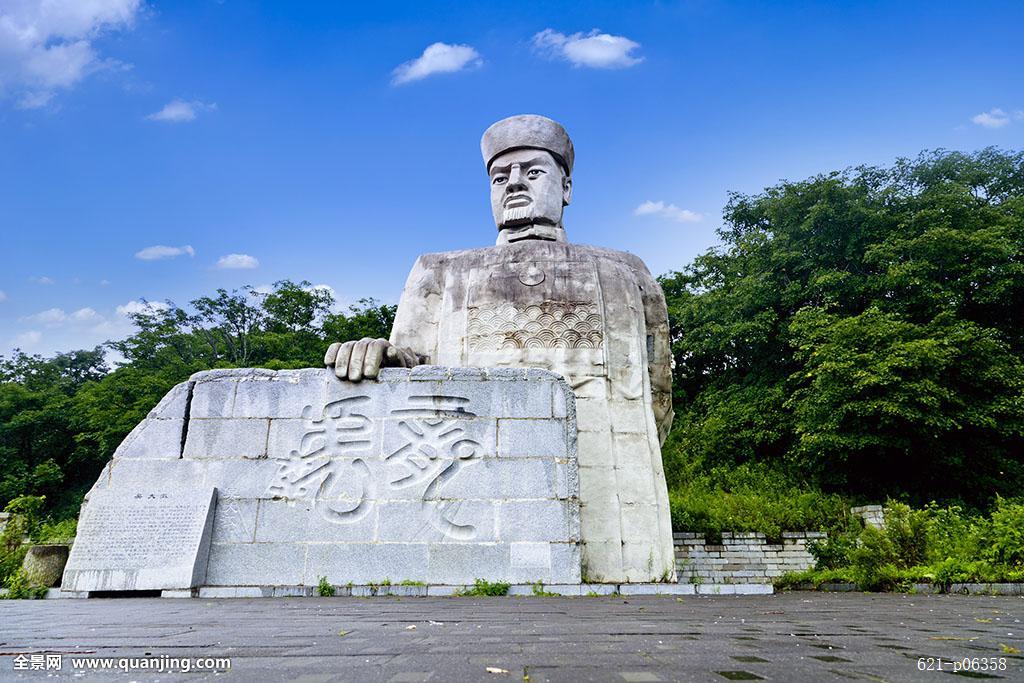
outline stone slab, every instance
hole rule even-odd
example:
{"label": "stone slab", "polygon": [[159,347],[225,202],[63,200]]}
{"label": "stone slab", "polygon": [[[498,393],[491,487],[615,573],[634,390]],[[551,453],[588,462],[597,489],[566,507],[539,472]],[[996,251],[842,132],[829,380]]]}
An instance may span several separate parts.
{"label": "stone slab", "polygon": [[64,574],[62,586],[69,591],[124,591],[190,589],[205,582],[216,490],[212,487],[186,491],[165,491],[155,481],[148,490],[126,491],[102,491],[91,495],[81,515],[76,538]]}
{"label": "stone slab", "polygon": [[621,595],[691,595],[696,593],[693,585],[687,584],[636,583],[634,584],[620,584],[618,592]]}
{"label": "stone slab", "polygon": [[770,595],[774,593],[774,587],[770,584],[701,584],[696,586],[696,591],[698,595]]}
{"label": "stone slab", "polygon": [[252,598],[271,597],[273,592],[271,588],[266,588],[247,586],[233,586],[229,587],[211,586],[204,586],[199,589],[199,598]]}

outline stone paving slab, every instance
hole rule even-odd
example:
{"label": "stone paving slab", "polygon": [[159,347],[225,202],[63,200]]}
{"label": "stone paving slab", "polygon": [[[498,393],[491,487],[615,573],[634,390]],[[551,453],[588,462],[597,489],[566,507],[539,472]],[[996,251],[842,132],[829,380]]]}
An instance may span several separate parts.
{"label": "stone paving slab", "polygon": [[[59,679],[166,681],[184,680],[423,681],[613,681],[622,682],[764,680],[781,681],[944,681],[952,673],[953,661],[965,658],[1002,660],[1006,669],[986,672],[997,680],[1024,681],[1024,650],[1024,597],[997,596],[787,593],[773,596],[662,596],[443,598],[178,599],[151,598],[0,602],[0,681]],[[137,670],[126,676],[115,671],[72,671],[69,652],[96,657],[231,657],[230,670],[161,674]],[[62,671],[14,671],[15,655],[63,654]],[[917,669],[921,657],[943,658],[946,675]],[[509,673],[487,673],[488,666]]]}

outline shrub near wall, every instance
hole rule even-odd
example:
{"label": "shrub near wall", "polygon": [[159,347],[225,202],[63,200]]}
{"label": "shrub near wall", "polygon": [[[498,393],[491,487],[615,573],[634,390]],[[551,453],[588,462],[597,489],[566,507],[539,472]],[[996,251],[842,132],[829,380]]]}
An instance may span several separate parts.
{"label": "shrub near wall", "polygon": [[775,584],[784,588],[806,583],[817,584],[849,580],[863,590],[909,590],[915,583],[930,583],[944,589],[956,583],[1024,582],[1024,501],[998,498],[989,517],[967,515],[958,506],[941,507],[931,505],[923,509],[913,509],[902,503],[890,502],[884,507],[885,529],[851,529],[808,547],[817,560],[815,570],[782,576]]}

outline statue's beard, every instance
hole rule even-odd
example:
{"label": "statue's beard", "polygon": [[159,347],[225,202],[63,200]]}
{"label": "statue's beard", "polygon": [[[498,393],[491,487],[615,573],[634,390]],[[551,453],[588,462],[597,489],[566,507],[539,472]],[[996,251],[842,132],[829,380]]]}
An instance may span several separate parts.
{"label": "statue's beard", "polygon": [[534,213],[535,204],[532,203],[524,206],[510,207],[503,210],[501,223],[499,227],[500,230],[524,228],[531,225],[546,226],[550,226],[554,227],[559,225],[559,221],[550,217],[540,214]]}
{"label": "statue's beard", "polygon": [[534,222],[533,209],[533,203],[523,206],[510,207],[503,209],[501,229],[530,224]]}

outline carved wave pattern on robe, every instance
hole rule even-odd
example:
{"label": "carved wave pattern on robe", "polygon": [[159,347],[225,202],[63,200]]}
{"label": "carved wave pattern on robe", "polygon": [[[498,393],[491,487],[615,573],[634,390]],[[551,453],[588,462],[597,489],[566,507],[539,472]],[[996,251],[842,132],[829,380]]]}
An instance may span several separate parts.
{"label": "carved wave pattern on robe", "polygon": [[603,321],[596,303],[576,302],[546,302],[520,307],[507,303],[492,306],[470,307],[467,331],[470,351],[496,351],[508,349],[549,348],[580,349],[598,349],[603,347]]}

